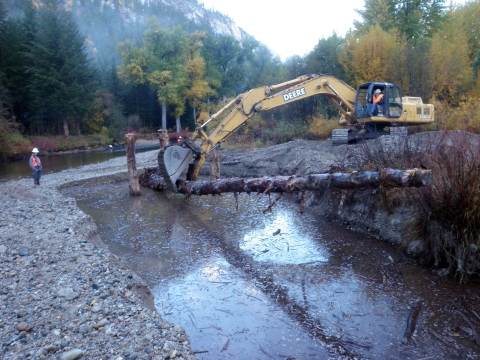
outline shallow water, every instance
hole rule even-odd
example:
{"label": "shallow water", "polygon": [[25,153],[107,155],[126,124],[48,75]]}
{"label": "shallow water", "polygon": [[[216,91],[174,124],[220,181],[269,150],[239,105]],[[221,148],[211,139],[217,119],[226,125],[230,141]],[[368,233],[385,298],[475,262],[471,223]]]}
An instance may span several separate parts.
{"label": "shallow water", "polygon": [[[364,235],[351,232],[316,215],[309,208],[302,216],[295,201],[285,199],[276,205],[272,212],[263,215],[262,211],[268,206],[268,197],[239,195],[237,205],[233,196],[192,198],[189,202],[181,196],[142,189],[142,197],[129,197],[128,183],[84,189],[77,187],[66,191],[67,195],[75,197],[80,208],[93,217],[99,228],[99,235],[112,252],[125,258],[129,265],[148,282],[154,293],[156,307],[163,317],[185,328],[199,359],[315,359],[339,356],[382,359],[413,359],[476,358],[480,348],[474,343],[466,325],[452,310],[462,311],[475,322],[474,310],[479,315],[480,293],[478,283],[460,287],[453,279],[441,278],[404,257],[394,247]],[[401,342],[411,309],[420,299],[423,303],[414,337],[405,347]]]}

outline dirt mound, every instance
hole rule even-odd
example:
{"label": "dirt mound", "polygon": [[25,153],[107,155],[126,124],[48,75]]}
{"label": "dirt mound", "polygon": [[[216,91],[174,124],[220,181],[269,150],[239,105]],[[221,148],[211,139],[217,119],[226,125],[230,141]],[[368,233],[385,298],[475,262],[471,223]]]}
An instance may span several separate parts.
{"label": "dirt mound", "polygon": [[[333,169],[347,165],[353,165],[354,156],[351,155],[355,152],[356,146],[349,146],[343,145],[333,147],[330,140],[320,141],[293,140],[287,143],[267,147],[259,149],[245,150],[220,150],[221,174],[222,178],[235,176],[244,177],[253,177],[300,174],[305,175],[320,173],[328,173]],[[210,174],[209,166],[204,166],[201,171],[202,176]]]}

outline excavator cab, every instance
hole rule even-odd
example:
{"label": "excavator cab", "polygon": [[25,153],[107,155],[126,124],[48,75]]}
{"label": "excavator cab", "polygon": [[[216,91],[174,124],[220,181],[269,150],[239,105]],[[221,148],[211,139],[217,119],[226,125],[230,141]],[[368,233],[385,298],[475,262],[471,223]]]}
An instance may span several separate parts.
{"label": "excavator cab", "polygon": [[382,100],[378,105],[373,113],[373,117],[379,118],[380,122],[382,117],[386,121],[390,121],[388,119],[401,117],[402,111],[402,97],[400,89],[396,86],[390,83],[373,82],[365,83],[358,86],[355,103],[355,115],[356,119],[369,118],[372,104],[373,96],[378,88],[384,96]]}

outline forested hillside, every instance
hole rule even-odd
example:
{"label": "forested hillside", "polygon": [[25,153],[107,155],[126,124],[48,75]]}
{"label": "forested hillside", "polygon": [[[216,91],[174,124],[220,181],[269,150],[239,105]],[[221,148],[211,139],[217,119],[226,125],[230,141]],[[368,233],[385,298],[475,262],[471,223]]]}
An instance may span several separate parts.
{"label": "forested hillside", "polygon": [[[295,56],[282,63],[268,48],[238,28],[228,17],[207,10],[196,0],[72,0],[0,0],[0,154],[4,157],[27,150],[31,144],[22,136],[86,134],[100,134],[119,139],[129,129],[152,132],[161,127],[193,129],[197,120],[205,119],[229,98],[254,87],[279,83],[307,73],[331,73],[355,87],[365,81],[388,81],[399,86],[405,95],[418,96],[436,105],[436,128],[461,129],[478,132],[480,128],[480,83],[478,77],[480,65],[480,1],[471,1],[460,7],[450,7],[445,0],[365,0],[363,9],[358,10],[361,19],[352,25],[353,30],[344,37],[337,34],[324,38],[305,56]],[[336,124],[338,113],[321,98],[309,98],[255,117],[242,130],[245,139],[266,143],[285,141],[296,137],[313,138],[327,135]]]}

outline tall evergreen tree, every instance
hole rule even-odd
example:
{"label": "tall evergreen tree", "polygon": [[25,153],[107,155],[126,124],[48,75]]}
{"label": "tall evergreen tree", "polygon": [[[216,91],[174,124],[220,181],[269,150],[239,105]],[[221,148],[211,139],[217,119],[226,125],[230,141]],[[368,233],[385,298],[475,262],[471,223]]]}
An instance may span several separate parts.
{"label": "tall evergreen tree", "polygon": [[407,45],[405,52],[404,50],[405,58],[405,67],[407,74],[407,81],[408,87],[407,89],[403,89],[406,95],[417,96],[428,101],[431,96],[432,90],[433,71],[432,68],[431,39],[422,39],[416,42],[415,46]]}
{"label": "tall evergreen tree", "polygon": [[408,39],[415,42],[419,39],[425,36],[431,37],[440,27],[445,11],[445,0],[365,0],[365,9],[356,11],[361,16],[362,20],[354,22],[356,29],[363,33],[367,32],[368,28],[376,24],[380,26],[384,31],[389,31],[395,28]]}
{"label": "tall evergreen tree", "polygon": [[74,119],[78,135],[80,131],[80,121],[93,104],[95,88],[93,75],[94,71],[91,67],[84,46],[85,38],[79,34],[77,25],[73,20],[71,14],[60,7],[58,0],[48,0],[39,13],[39,24],[37,32],[28,54],[31,65],[27,68],[32,77],[31,91],[35,99],[35,104],[40,119],[48,126],[57,125],[58,131],[66,136],[70,133],[68,119]]}
{"label": "tall evergreen tree", "polygon": [[[25,55],[26,33],[20,20],[13,19],[5,21],[0,31],[0,72],[4,73],[3,84],[9,93],[9,99],[12,105],[15,116],[19,122],[24,122],[26,119],[27,110],[29,99],[28,87],[24,85],[29,84],[29,76],[25,72],[27,63],[27,59]],[[21,84],[24,86],[19,86]]]}
{"label": "tall evergreen tree", "polygon": [[[253,58],[253,52],[260,44],[254,39],[245,40],[243,43],[231,36],[215,36],[205,42],[204,52],[204,56],[207,60],[207,66],[218,71],[221,75],[221,86],[218,90],[219,95],[225,99],[235,95],[240,92],[248,91],[248,77],[249,73],[247,69],[248,62]],[[210,75],[213,72],[209,70]]]}

